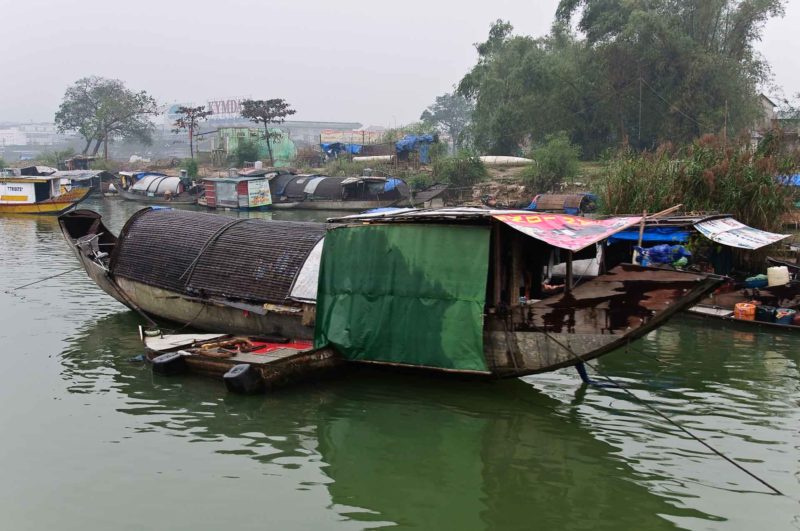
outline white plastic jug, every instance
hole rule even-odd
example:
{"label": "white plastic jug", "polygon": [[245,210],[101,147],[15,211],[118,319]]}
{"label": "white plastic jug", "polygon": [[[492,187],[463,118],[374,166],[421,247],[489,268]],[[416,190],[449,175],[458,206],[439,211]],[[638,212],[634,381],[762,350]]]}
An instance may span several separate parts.
{"label": "white plastic jug", "polygon": [[788,268],[785,266],[777,266],[773,267],[769,267],[767,271],[768,283],[768,287],[784,285],[787,284],[790,280]]}

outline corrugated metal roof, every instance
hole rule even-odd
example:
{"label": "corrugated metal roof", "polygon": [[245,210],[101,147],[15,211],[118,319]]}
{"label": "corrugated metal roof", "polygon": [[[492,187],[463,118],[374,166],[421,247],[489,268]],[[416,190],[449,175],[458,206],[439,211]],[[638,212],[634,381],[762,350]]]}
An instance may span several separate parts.
{"label": "corrugated metal roof", "polygon": [[277,221],[228,217],[212,214],[174,210],[144,209],[132,217],[122,230],[112,258],[111,269],[113,274],[165,289],[199,297],[212,296],[258,303],[268,302],[281,303],[288,298],[294,280],[314,246],[325,235],[325,226],[320,223]]}

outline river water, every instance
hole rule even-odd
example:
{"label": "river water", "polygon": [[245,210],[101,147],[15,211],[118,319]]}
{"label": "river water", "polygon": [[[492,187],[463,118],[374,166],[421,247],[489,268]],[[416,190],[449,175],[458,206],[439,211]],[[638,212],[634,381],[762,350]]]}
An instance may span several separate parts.
{"label": "river water", "polygon": [[[104,294],[79,270],[24,289],[0,293],[0,339],[5,366],[0,403],[0,530],[107,530],[338,529],[391,528],[437,530],[509,529],[766,530],[800,529],[800,336],[754,332],[680,316],[641,340],[596,362],[599,369],[783,492],[781,497],[673,428],[617,389],[583,388],[572,370],[501,382],[471,382],[371,370],[263,396],[230,396],[219,382],[196,377],[160,378],[134,358],[143,351],[136,330],[141,318]],[[77,267],[53,217],[0,217],[3,290]],[[140,205],[97,197],[83,206],[101,211],[108,226],[116,232]],[[275,213],[275,217],[309,219],[309,213]]]}

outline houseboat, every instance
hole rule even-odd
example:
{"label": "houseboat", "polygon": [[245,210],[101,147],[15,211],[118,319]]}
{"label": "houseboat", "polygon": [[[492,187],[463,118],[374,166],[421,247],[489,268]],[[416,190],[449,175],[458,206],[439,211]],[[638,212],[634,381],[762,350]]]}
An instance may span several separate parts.
{"label": "houseboat", "polygon": [[[595,220],[571,216],[474,209],[404,210],[339,218],[324,224],[235,219],[191,212],[144,209],[129,220],[118,237],[112,236],[96,213],[83,210],[59,218],[65,237],[91,277],[108,293],[135,310],[210,332],[278,338],[289,341],[314,338],[314,348],[296,352],[305,355],[313,350],[330,349],[324,358],[495,377],[516,377],[583,363],[625,344],[655,328],[714,288],[720,280],[703,274],[623,264],[591,280],[577,283],[571,268],[572,260],[595,252],[595,244],[639,222],[638,217]],[[544,275],[554,256],[567,263],[564,286],[551,286]]]}
{"label": "houseboat", "polygon": [[321,175],[298,175],[284,174],[270,179],[270,185],[273,209],[302,209],[358,211],[395,206],[404,206],[409,204],[410,191],[405,181],[393,177],[371,176],[347,177],[332,177]]}
{"label": "houseboat", "polygon": [[203,180],[204,197],[201,203],[209,208],[222,209],[251,210],[260,210],[267,209],[272,203],[269,180],[276,174],[265,174],[248,176],[238,175],[229,177],[207,178]]}
{"label": "houseboat", "polygon": [[114,188],[122,199],[153,204],[169,204],[173,205],[184,204],[196,204],[202,193],[202,186],[193,186],[188,179],[159,173],[147,172],[120,172],[120,178],[114,181]]}
{"label": "houseboat", "polygon": [[0,178],[0,213],[29,214],[43,214],[58,215],[74,207],[89,196],[92,188],[76,188],[66,191],[61,188],[61,179],[55,175],[26,176],[20,175],[10,175],[5,171]]}

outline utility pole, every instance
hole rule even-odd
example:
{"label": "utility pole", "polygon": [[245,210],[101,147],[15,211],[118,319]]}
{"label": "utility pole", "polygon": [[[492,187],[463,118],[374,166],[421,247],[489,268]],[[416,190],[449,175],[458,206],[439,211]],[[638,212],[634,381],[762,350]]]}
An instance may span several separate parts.
{"label": "utility pole", "polygon": [[723,133],[723,137],[724,145],[727,146],[727,139],[728,117],[728,101],[726,98],[725,103],[724,128]]}
{"label": "utility pole", "polygon": [[641,135],[642,113],[642,78],[640,74],[639,79],[639,95],[638,118],[638,136],[639,146],[641,149]]}

